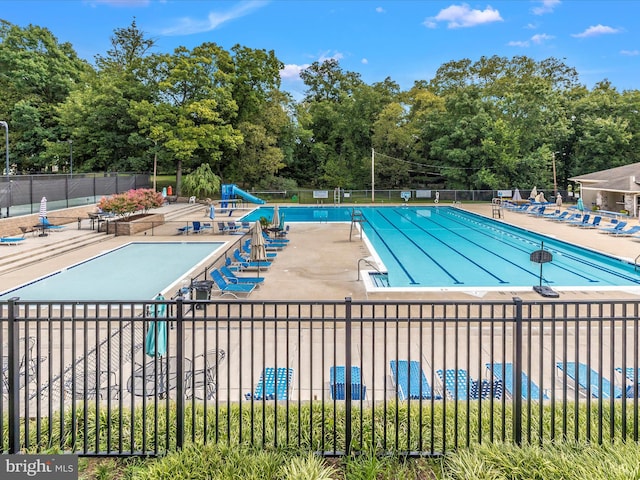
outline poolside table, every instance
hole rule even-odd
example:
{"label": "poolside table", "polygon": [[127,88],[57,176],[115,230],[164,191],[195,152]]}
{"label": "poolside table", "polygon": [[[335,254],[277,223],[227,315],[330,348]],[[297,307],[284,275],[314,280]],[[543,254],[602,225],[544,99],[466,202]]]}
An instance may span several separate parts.
{"label": "poolside table", "polygon": [[[156,394],[163,396],[169,391],[177,388],[177,357],[171,357],[167,358],[159,357],[156,359],[149,360],[144,366],[140,365],[138,367],[129,378],[127,384],[127,390],[132,394],[138,396],[156,396]],[[192,368],[192,363],[190,359],[184,358],[185,381]],[[156,365],[158,370],[156,373]]]}

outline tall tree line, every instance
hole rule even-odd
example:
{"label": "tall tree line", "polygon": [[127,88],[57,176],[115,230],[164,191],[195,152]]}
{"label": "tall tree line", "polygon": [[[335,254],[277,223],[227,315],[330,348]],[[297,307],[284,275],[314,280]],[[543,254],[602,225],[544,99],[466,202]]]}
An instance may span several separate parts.
{"label": "tall tree line", "polygon": [[91,64],[79,58],[70,44],[60,42],[45,28],[31,25],[22,28],[0,19],[0,119],[9,122],[11,161],[20,173],[68,171],[70,142],[72,142],[74,171],[150,171],[155,155],[161,172],[176,173],[179,187],[181,176],[205,164],[225,182],[258,189],[327,188],[365,189],[371,187],[372,148],[375,153],[375,188],[498,189],[516,187],[550,188],[553,184],[552,166],[555,162],[559,189],[565,187],[572,176],[640,161],[640,91],[619,91],[605,79],[589,90],[580,83],[576,70],[553,57],[539,62],[527,57],[486,56],[476,61],[465,59],[443,63],[432,79],[418,80],[405,92],[391,78],[369,85],[356,72],[344,71],[336,59],[314,63],[300,74],[307,90],[299,101],[281,89],[279,71],[284,67],[273,52],[236,45],[229,51],[212,42],[190,49],[180,47],[169,53],[155,53],[155,43],[133,23],[113,32],[110,49]]}

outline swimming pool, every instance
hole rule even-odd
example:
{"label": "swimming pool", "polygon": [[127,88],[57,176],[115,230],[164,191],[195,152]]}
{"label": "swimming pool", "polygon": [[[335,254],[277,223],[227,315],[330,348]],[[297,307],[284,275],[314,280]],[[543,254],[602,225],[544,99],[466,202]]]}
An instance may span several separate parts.
{"label": "swimming pool", "polygon": [[50,274],[16,288],[0,293],[0,300],[6,300],[12,297],[18,297],[22,300],[110,300],[151,299],[159,292],[171,292],[180,286],[176,284],[181,278],[187,275],[210,257],[222,246],[224,242],[132,242],[56,272]]}
{"label": "swimming pool", "polygon": [[[387,276],[389,287],[405,291],[414,288],[446,290],[527,290],[540,283],[540,264],[530,261],[531,253],[540,249],[544,241],[544,249],[552,254],[552,261],[543,265],[542,284],[560,290],[607,290],[634,289],[640,287],[640,277],[632,264],[624,260],[570,244],[553,238],[490,219],[454,207],[358,207],[365,220],[363,225],[367,243]],[[353,207],[279,207],[279,215],[285,215],[286,222],[321,221],[350,221]],[[251,212],[258,217],[272,215],[273,207]]]}

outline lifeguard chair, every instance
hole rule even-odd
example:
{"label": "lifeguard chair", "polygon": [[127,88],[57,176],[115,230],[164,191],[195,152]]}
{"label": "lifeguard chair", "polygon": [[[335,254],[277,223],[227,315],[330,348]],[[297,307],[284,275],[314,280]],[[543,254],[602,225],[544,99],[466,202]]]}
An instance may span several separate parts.
{"label": "lifeguard chair", "polygon": [[352,233],[354,229],[358,229],[357,225],[359,225],[360,235],[361,241],[363,236],[362,233],[362,223],[366,221],[361,211],[354,208],[352,209],[351,218],[350,233],[349,240],[352,241]]}

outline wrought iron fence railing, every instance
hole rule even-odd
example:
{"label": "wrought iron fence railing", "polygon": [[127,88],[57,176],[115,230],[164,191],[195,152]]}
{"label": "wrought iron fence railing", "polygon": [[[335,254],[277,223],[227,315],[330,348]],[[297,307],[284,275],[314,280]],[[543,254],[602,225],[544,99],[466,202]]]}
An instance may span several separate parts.
{"label": "wrought iron fence railing", "polygon": [[3,361],[0,407],[0,450],[4,452],[59,450],[88,455],[154,455],[193,442],[295,447],[334,456],[357,451],[390,452],[412,455],[438,455],[452,449],[481,442],[547,443],[563,439],[598,442],[639,440],[639,302],[629,300],[528,302],[515,298],[510,301],[430,302],[318,301],[260,301],[186,300],[179,298],[170,301],[76,302],[24,302],[16,300],[0,303],[0,355]]}

